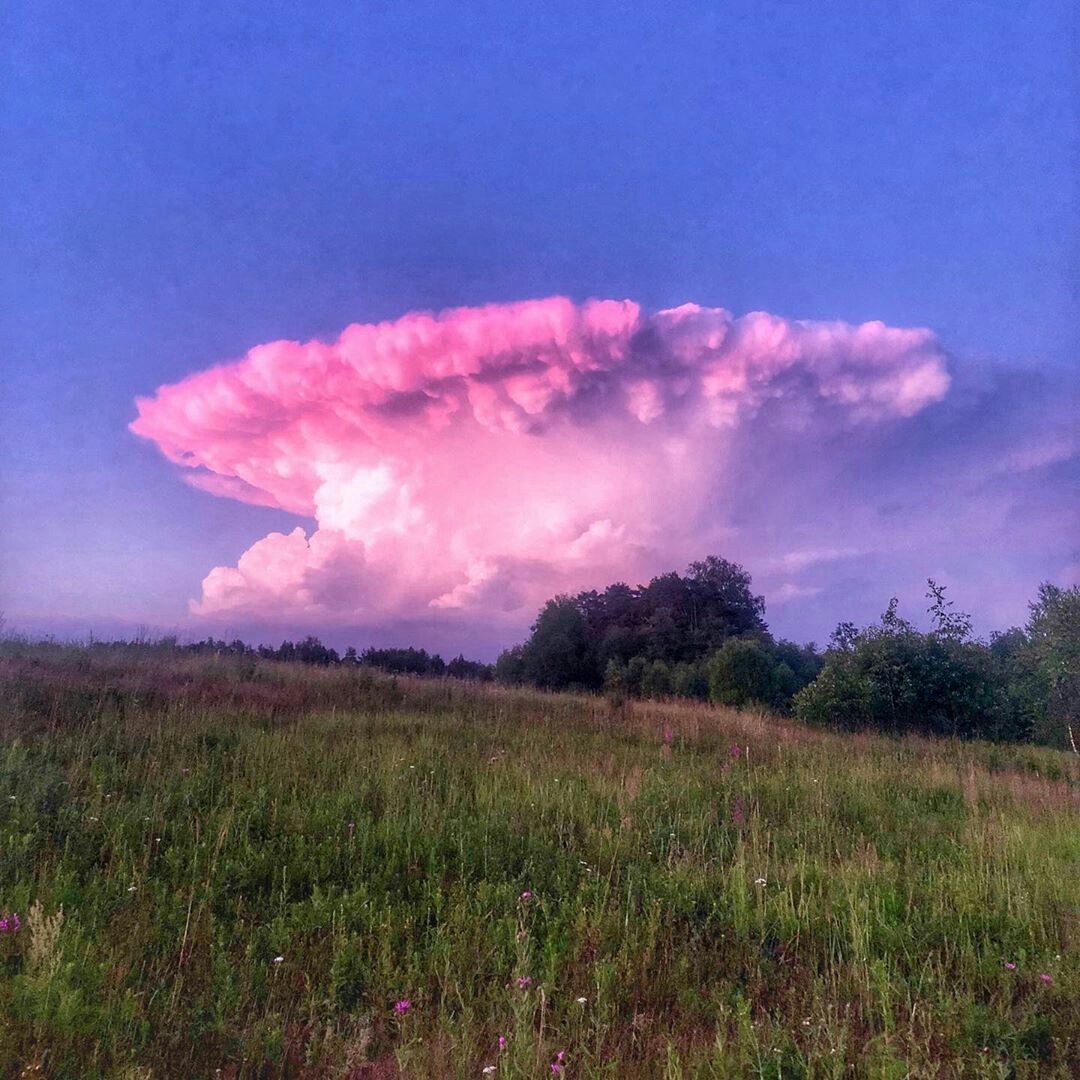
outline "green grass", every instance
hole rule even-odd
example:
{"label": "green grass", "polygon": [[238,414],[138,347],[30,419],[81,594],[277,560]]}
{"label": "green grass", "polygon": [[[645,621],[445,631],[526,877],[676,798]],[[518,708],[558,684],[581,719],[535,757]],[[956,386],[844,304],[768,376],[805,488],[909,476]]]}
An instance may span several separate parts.
{"label": "green grass", "polygon": [[35,646],[0,644],[0,914],[19,911],[24,929],[0,937],[0,1075],[64,1077],[413,1077],[548,1076],[560,1050],[568,1077],[1068,1077],[1080,1074],[1080,767],[1076,758],[1045,749],[829,735],[759,716],[685,704],[640,703],[615,713],[604,700],[249,661],[229,662],[143,650]]}

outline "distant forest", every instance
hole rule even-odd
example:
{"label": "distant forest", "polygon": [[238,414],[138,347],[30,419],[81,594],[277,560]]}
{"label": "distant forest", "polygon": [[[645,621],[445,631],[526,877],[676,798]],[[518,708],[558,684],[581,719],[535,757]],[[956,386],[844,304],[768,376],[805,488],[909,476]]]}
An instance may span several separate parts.
{"label": "distant forest", "polygon": [[353,664],[397,674],[468,679],[549,689],[604,692],[616,707],[633,698],[679,697],[788,714],[814,725],[904,733],[1045,743],[1075,750],[1080,726],[1080,589],[1043,584],[1031,605],[1027,625],[992,634],[988,642],[973,637],[970,616],[956,611],[941,585],[928,581],[930,629],[924,633],[900,615],[895,597],[877,622],[863,628],[841,622],[824,649],[772,637],[764,618],[765,598],[753,593],[750,575],[740,566],[712,555],[690,565],[684,575],[668,572],[635,589],[624,583],[550,599],[540,611],[526,641],[503,652],[494,665],[459,657],[449,660],[415,647],[347,649],[342,656],[313,636],[272,647],[209,639],[176,648],[195,653],[225,653],[318,665]]}

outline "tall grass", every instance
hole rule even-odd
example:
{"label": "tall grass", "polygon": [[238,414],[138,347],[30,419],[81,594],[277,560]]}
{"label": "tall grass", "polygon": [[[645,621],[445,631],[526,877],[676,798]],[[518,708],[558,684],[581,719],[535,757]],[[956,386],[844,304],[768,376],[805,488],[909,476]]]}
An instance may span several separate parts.
{"label": "tall grass", "polygon": [[639,703],[614,712],[603,700],[255,661],[176,656],[175,652],[8,644],[0,647],[0,915],[19,912],[23,928],[0,936],[0,1074],[59,1077],[305,1077],[478,1076],[663,1077],[1066,1077],[1080,1075],[1080,767],[1066,755],[1035,748],[827,735],[759,716],[685,704]]}

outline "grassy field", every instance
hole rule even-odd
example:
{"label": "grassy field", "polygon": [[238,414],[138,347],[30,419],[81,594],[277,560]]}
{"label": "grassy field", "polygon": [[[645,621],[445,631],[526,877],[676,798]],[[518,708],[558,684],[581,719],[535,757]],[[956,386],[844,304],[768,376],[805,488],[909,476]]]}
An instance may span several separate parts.
{"label": "grassy field", "polygon": [[1077,1077],[1080,1067],[1080,762],[1046,749],[827,735],[768,718],[687,704],[638,703],[616,712],[603,700],[282,664],[6,642],[0,646],[0,917],[0,1076],[134,1077]]}

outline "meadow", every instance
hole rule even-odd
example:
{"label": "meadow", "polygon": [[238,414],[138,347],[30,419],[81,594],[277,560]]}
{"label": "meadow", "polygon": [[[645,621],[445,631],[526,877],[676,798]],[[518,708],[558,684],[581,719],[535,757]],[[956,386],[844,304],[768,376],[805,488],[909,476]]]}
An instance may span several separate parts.
{"label": "meadow", "polygon": [[317,668],[252,658],[180,656],[166,648],[84,646],[0,642],[0,920],[0,1075],[35,1077],[777,1077],[1077,1077],[1080,1066],[1080,759],[1047,748],[826,733],[762,715],[685,702],[628,702],[432,679],[394,678],[348,667]]}

